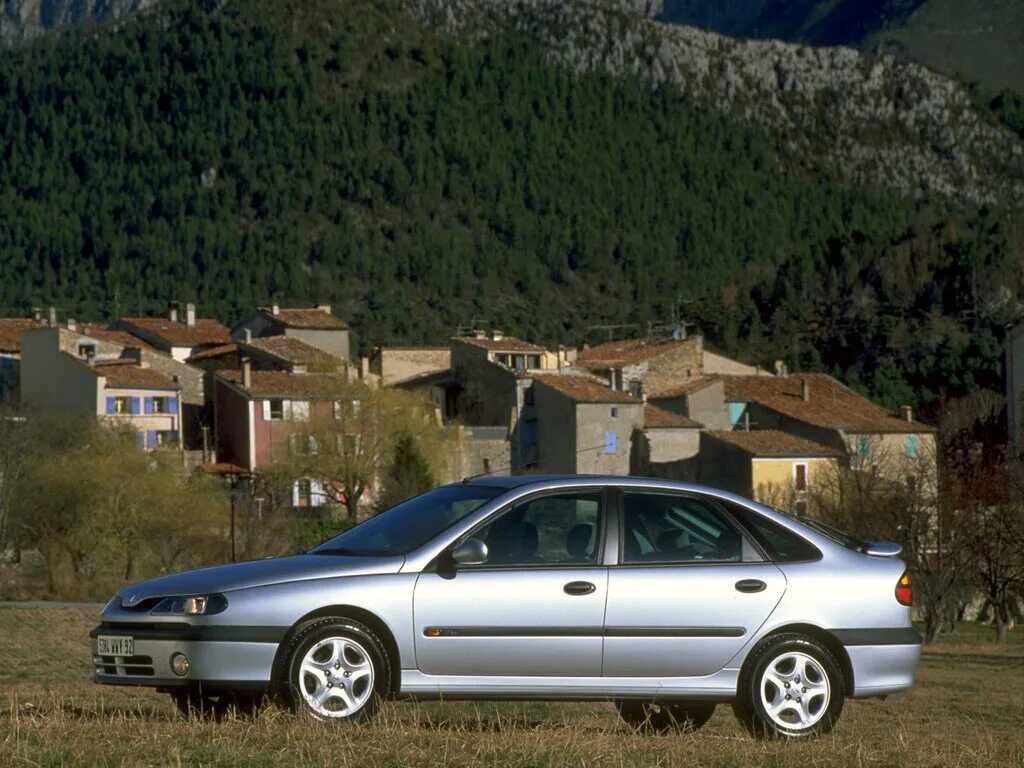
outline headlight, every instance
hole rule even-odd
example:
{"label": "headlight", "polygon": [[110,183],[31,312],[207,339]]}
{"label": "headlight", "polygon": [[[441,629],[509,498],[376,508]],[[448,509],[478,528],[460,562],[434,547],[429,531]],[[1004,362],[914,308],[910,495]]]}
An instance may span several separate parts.
{"label": "headlight", "polygon": [[225,610],[228,605],[226,598],[220,594],[170,597],[165,598],[153,609],[152,613],[158,613],[182,615],[210,615],[219,613]]}

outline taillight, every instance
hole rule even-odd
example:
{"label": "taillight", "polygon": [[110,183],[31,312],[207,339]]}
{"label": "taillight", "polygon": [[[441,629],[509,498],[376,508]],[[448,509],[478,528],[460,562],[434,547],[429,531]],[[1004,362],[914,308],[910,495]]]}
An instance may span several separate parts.
{"label": "taillight", "polygon": [[904,571],[897,584],[895,590],[895,596],[897,601],[902,605],[907,606],[911,606],[913,593],[909,571]]}

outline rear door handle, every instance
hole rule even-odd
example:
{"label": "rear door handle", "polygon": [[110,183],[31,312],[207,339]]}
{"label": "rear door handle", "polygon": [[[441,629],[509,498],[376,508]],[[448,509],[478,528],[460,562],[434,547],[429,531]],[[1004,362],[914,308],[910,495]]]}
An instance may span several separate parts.
{"label": "rear door handle", "polygon": [[757,593],[765,590],[767,586],[765,582],[757,579],[745,579],[736,582],[735,587],[737,591],[748,593]]}
{"label": "rear door handle", "polygon": [[585,581],[573,581],[564,585],[563,589],[566,594],[575,596],[591,594],[597,589],[593,583]]}

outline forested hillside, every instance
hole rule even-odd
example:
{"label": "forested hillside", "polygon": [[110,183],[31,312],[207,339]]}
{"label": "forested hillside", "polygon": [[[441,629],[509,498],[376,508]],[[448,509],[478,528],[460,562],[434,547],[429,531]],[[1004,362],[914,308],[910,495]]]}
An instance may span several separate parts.
{"label": "forested hillside", "polygon": [[71,33],[0,54],[0,307],[9,315],[52,303],[79,320],[163,310],[167,299],[197,300],[203,313],[234,319],[257,303],[327,300],[358,329],[360,344],[438,342],[474,318],[548,344],[596,340],[594,324],[664,322],[678,309],[724,351],[766,364],[781,356],[797,367],[832,371],[886,402],[927,402],[982,386],[1001,387],[999,341],[1004,324],[1020,318],[1024,235],[1018,212],[998,201],[981,208],[952,196],[907,195],[887,185],[853,181],[828,155],[796,146],[775,126],[719,110],[709,98],[670,83],[561,66],[530,35],[502,30],[468,39],[437,34],[390,0],[231,1],[224,3],[170,2],[106,31]]}

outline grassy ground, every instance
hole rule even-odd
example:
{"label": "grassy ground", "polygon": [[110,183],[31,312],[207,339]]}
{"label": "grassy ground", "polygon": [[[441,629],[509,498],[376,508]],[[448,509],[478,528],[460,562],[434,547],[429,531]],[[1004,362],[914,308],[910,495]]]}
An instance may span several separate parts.
{"label": "grassy ground", "polygon": [[926,652],[913,691],[881,701],[848,701],[840,724],[829,737],[800,745],[752,741],[740,728],[724,705],[697,735],[646,736],[630,733],[607,704],[389,704],[375,723],[358,729],[304,722],[271,708],[252,720],[232,719],[219,723],[178,721],[167,698],[150,692],[92,686],[86,633],[95,623],[95,612],[79,608],[55,609],[0,607],[0,766],[125,765],[250,766],[294,765],[425,766],[466,765],[511,766],[792,766],[1019,766],[1024,765],[1024,628],[1011,633],[1011,643],[999,649],[990,642],[990,632],[967,627]]}

